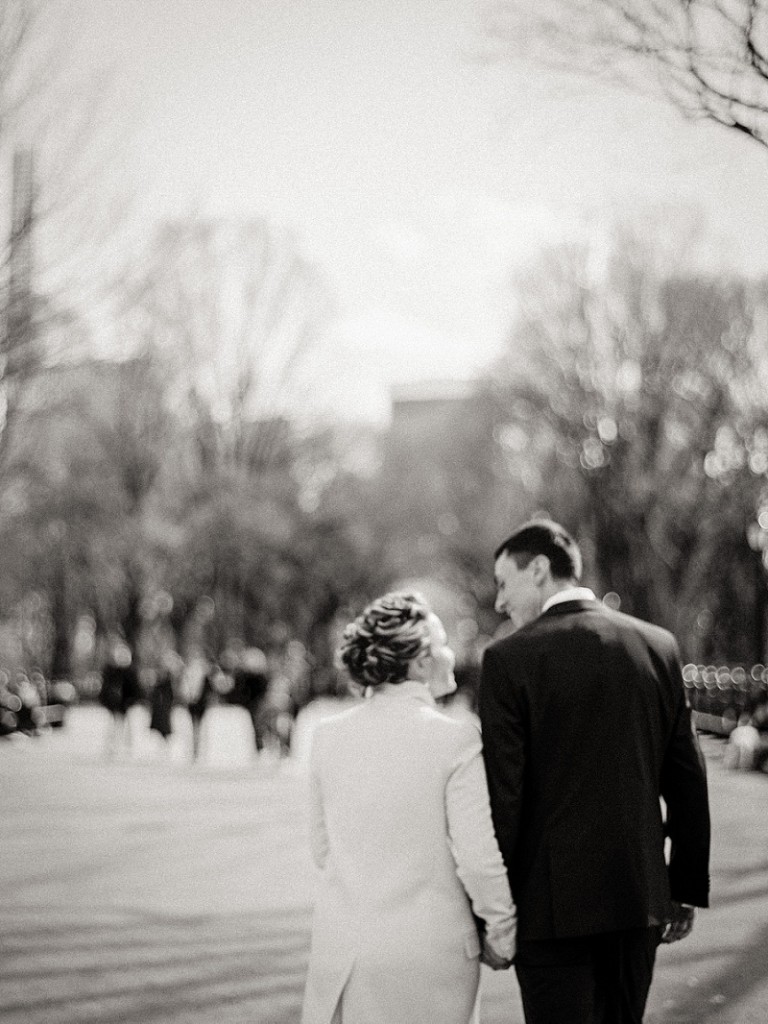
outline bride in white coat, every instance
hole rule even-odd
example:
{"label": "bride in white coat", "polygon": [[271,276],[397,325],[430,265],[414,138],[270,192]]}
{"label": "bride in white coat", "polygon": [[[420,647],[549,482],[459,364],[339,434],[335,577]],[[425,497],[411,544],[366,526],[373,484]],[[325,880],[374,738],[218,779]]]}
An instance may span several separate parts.
{"label": "bride in white coat", "polygon": [[477,1023],[481,944],[472,912],[484,922],[483,960],[496,968],[509,967],[515,948],[515,914],[506,873],[492,826],[479,731],[472,722],[455,720],[440,712],[434,699],[455,689],[452,654],[442,624],[419,595],[394,592],[372,603],[346,630],[339,654],[354,681],[366,689],[369,700],[318,725],[311,755],[312,853],[321,873],[301,1024],[473,1024]]}

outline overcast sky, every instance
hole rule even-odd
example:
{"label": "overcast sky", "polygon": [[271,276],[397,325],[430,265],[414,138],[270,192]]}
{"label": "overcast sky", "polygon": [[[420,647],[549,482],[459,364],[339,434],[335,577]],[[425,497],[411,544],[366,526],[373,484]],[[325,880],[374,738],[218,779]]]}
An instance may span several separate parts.
{"label": "overcast sky", "polygon": [[509,270],[534,257],[541,247],[610,212],[633,213],[651,203],[702,207],[711,233],[711,257],[755,272],[768,268],[768,152],[719,127],[687,123],[660,102],[587,83],[567,86],[539,68],[486,65],[472,58],[479,45],[475,0],[72,0],[70,20],[74,58],[85,67],[113,66],[117,87],[110,114],[129,145],[126,171],[141,195],[136,212],[150,231],[155,220],[196,210],[230,216],[267,215],[295,230],[303,250],[321,265],[337,298],[338,314],[315,365],[322,401],[377,419],[386,415],[391,383],[471,374],[496,354],[511,312]]}

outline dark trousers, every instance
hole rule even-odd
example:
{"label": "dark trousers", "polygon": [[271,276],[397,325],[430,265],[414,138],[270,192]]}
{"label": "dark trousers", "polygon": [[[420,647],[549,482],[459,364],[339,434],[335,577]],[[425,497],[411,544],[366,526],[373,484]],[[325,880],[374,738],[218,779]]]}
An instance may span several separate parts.
{"label": "dark trousers", "polygon": [[576,938],[535,941],[519,940],[515,966],[523,1002],[526,1024],[641,1024],[652,977],[656,953],[662,929],[655,927],[628,930]]}

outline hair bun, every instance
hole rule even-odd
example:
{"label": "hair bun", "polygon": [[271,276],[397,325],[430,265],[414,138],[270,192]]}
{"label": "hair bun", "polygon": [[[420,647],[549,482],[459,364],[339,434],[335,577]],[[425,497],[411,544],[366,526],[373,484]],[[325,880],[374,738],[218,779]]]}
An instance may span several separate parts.
{"label": "hair bun", "polygon": [[410,592],[391,592],[370,603],[358,617],[346,627],[338,653],[353,680],[364,687],[400,682],[406,679],[411,662],[430,643],[426,623],[430,610],[422,595]]}

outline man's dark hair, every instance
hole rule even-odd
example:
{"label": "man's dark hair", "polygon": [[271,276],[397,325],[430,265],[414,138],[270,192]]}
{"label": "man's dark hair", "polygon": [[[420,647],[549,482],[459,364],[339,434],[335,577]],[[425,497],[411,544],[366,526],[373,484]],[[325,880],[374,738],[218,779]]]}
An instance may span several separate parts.
{"label": "man's dark hair", "polygon": [[560,525],[550,520],[541,519],[527,522],[514,531],[497,549],[494,554],[494,561],[502,554],[506,554],[513,558],[519,569],[525,569],[535,556],[544,555],[549,559],[553,578],[567,580],[580,580],[582,572],[582,558],[577,544],[568,532]]}

